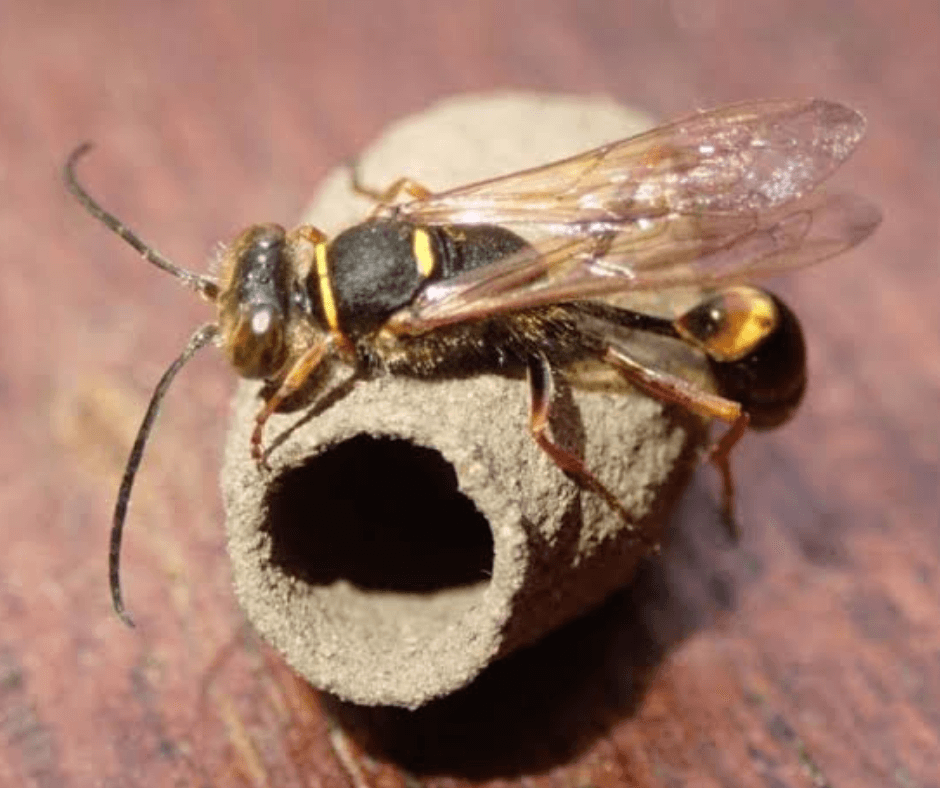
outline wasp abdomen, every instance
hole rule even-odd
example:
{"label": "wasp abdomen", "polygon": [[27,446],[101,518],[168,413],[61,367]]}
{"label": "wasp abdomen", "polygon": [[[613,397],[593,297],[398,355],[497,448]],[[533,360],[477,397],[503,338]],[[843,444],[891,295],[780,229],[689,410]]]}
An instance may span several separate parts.
{"label": "wasp abdomen", "polygon": [[770,429],[787,421],[801,401],[806,385],[806,352],[802,329],[794,313],[775,295],[757,288],[738,286],[721,292],[692,309],[675,322],[678,333],[706,352],[714,379],[722,395],[741,404],[750,417],[750,426],[759,429]]}

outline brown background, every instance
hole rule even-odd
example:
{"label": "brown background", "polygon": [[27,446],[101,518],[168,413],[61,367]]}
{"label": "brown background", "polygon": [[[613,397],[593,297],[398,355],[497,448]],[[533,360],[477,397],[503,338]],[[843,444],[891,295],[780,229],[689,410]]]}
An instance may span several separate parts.
{"label": "brown background", "polygon": [[[940,243],[940,10],[935,1],[579,2],[277,2],[125,3],[6,0],[0,7],[0,162],[2,555],[0,569],[0,784],[13,786],[347,785],[349,777],[330,743],[328,718],[347,725],[350,758],[371,785],[401,786],[407,770],[435,785],[488,781],[547,786],[940,786],[940,586],[938,536],[940,441]],[[871,134],[839,181],[881,202],[887,219],[874,240],[849,258],[791,278],[779,286],[803,316],[812,349],[812,390],[798,419],[779,433],[750,437],[737,457],[744,540],[735,550],[722,543],[714,511],[712,478],[703,472],[676,518],[671,550],[600,611],[491,671],[473,689],[416,716],[363,712],[326,701],[297,681],[244,627],[230,591],[216,478],[232,373],[211,353],[188,368],[168,401],[132,507],[125,580],[140,628],[125,631],[110,612],[104,578],[105,542],[114,488],[150,388],[206,309],[86,218],[63,192],[57,170],[70,147],[87,137],[100,147],[84,168],[91,189],[173,258],[199,269],[218,243],[249,222],[298,218],[318,179],[396,118],[452,93],[504,87],[607,94],[662,118],[745,97],[817,95],[842,99],[868,114]]]}

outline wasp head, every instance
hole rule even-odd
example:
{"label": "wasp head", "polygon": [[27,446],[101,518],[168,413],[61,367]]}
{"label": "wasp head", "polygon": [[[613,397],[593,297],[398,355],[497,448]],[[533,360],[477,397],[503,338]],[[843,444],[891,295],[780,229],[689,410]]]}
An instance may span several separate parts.
{"label": "wasp head", "polygon": [[300,288],[283,228],[273,223],[250,226],[235,240],[223,258],[217,307],[221,348],[236,371],[243,377],[271,379],[283,369],[290,355],[288,336],[292,315]]}

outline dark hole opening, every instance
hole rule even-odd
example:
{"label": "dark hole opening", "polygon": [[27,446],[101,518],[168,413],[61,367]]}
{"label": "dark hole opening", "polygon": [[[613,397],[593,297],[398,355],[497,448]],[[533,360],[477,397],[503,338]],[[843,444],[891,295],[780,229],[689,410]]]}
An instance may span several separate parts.
{"label": "dark hole opening", "polygon": [[492,573],[493,543],[489,525],[470,500],[459,492],[454,469],[438,452],[403,440],[359,435],[330,448],[298,468],[283,473],[269,491],[266,530],[272,538],[272,561],[279,569],[312,585],[327,585],[341,578],[363,589],[408,593],[426,593],[487,582]]}

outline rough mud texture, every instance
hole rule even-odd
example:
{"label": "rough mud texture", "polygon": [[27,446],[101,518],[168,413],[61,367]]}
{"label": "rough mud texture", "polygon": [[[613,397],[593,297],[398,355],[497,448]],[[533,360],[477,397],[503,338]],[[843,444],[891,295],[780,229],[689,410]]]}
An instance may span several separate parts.
{"label": "rough mud texture", "polygon": [[[273,417],[266,432],[271,472],[260,475],[248,454],[249,435],[257,405],[257,386],[244,384],[237,395],[222,480],[237,593],[254,626],[313,684],[357,704],[416,706],[465,686],[494,659],[534,640],[591,607],[628,580],[645,549],[636,533],[655,538],[695,459],[702,432],[695,423],[643,397],[560,389],[554,405],[553,435],[558,442],[579,452],[636,518],[632,531],[594,495],[580,491],[537,447],[528,434],[526,381],[487,375],[464,380],[431,382],[387,378],[358,384],[319,413],[302,410]],[[450,100],[394,126],[361,157],[363,178],[378,188],[405,174],[434,190],[552,160],[640,130],[646,121],[606,100],[507,94]],[[342,168],[328,178],[305,219],[330,234],[363,218],[371,206],[350,191],[347,171]]]}

